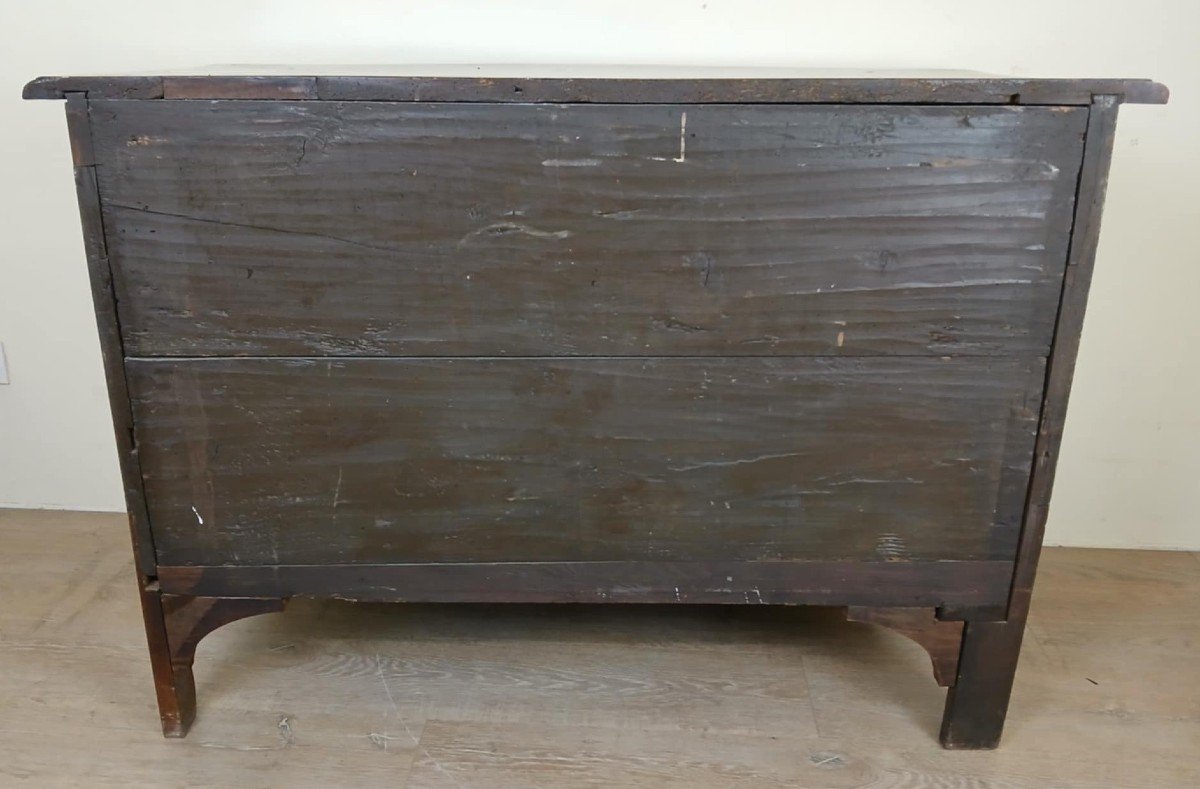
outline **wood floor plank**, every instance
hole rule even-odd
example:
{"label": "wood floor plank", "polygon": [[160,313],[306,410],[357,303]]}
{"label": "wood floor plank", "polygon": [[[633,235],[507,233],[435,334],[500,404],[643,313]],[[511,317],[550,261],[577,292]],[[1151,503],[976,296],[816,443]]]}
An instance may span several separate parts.
{"label": "wood floor plank", "polygon": [[430,721],[422,738],[408,786],[412,789],[473,786],[569,789],[576,787],[940,787],[974,789],[1113,786],[1075,763],[1042,759],[1027,763],[999,753],[944,753],[934,744],[925,749],[859,741],[854,738],[799,738],[783,733],[773,738],[749,738],[699,731],[684,736],[579,727],[551,727],[526,724],[498,728],[472,723]]}
{"label": "wood floor plank", "polygon": [[934,685],[925,653],[905,638],[872,625],[844,622],[838,610],[765,607],[389,605],[297,600],[285,614],[240,620],[206,637],[197,654],[199,717],[188,739],[168,742],[160,738],[124,520],[120,515],[0,511],[0,785],[175,786],[403,786],[493,787],[850,786],[907,787],[1179,787],[1200,785],[1200,665],[1193,659],[1200,636],[1200,575],[1195,554],[1047,549],[1003,743],[997,752],[943,752],[935,738],[944,692]]}
{"label": "wood floor plank", "polygon": [[1163,627],[1185,620],[1192,622],[1200,621],[1200,574],[1195,571],[1190,555],[1184,552],[1058,548],[1051,552],[1055,559],[1039,569],[1033,604],[1038,616],[1047,621],[1085,621],[1092,625],[1107,622],[1153,622]]}

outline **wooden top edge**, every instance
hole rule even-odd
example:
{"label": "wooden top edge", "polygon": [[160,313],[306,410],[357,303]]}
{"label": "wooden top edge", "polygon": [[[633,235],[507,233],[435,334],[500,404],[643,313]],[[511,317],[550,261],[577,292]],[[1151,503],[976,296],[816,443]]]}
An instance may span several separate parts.
{"label": "wooden top edge", "polygon": [[1114,95],[1123,103],[1166,104],[1170,92],[1164,85],[1145,79],[1035,79],[1000,77],[825,77],[581,78],[556,77],[512,78],[412,76],[272,76],[268,75],[186,76],[119,76],[39,77],[26,84],[22,95],[27,99],[60,99],[73,92],[85,92],[89,98],[137,100],[169,99],[220,100],[438,101],[544,103],[883,103],[1066,105],[1088,105],[1096,95]]}

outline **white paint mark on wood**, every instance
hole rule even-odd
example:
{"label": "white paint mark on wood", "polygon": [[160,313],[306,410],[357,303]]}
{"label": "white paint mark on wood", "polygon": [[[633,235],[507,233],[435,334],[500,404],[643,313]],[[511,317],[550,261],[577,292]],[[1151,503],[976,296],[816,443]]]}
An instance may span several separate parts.
{"label": "white paint mark on wood", "polygon": [[679,146],[679,156],[674,160],[678,163],[684,163],[686,160],[686,135],[687,113],[682,111],[681,116]]}
{"label": "white paint mark on wood", "polygon": [[601,160],[593,158],[582,158],[580,159],[548,159],[542,161],[542,165],[546,167],[593,167],[601,165]]}
{"label": "white paint mark on wood", "polygon": [[196,518],[199,525],[204,525],[204,521],[202,517],[194,505],[191,508]]}
{"label": "white paint mark on wood", "polygon": [[901,536],[894,533],[883,533],[877,540],[876,553],[888,560],[894,560],[903,559],[908,553],[906,544],[904,540]]}
{"label": "white paint mark on wood", "polygon": [[672,161],[678,163],[686,163],[686,134],[687,112],[681,113],[679,144],[679,156],[670,158],[657,156],[649,157],[652,161]]}

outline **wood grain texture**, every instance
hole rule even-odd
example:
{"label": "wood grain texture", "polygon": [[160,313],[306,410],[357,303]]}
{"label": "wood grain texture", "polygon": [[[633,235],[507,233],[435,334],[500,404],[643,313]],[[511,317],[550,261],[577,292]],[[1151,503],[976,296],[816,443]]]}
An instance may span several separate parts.
{"label": "wood grain texture", "polygon": [[74,169],[74,177],[90,285],[124,496],[128,513],[130,534],[139,572],[144,575],[152,575],[155,564],[153,537],[145,502],[142,477],[133,437],[133,423],[124,364],[125,352],[118,322],[116,301],[98,188],[88,101],[76,92],[66,99],[66,115]]}
{"label": "wood grain texture", "polygon": [[724,354],[932,355],[1047,354],[1052,336],[1086,111],[1068,108],[405,105],[293,102],[101,102],[94,103],[98,168],[125,339],[129,355],[647,355]]}
{"label": "wood grain texture", "polygon": [[232,566],[160,566],[159,581],[165,591],[186,595],[211,595],[337,598],[376,602],[643,603],[700,604],[915,606],[934,608],[950,605],[970,607],[992,606],[1006,597],[1011,569],[1010,561],[709,561],[434,563],[370,565]]}
{"label": "wood grain texture", "polygon": [[162,99],[223,99],[243,100],[248,99],[271,100],[308,100],[317,98],[315,77],[271,76],[245,77],[212,77],[177,76],[162,78]]}
{"label": "wood grain texture", "polygon": [[229,597],[217,598],[163,594],[156,588],[142,588],[143,610],[149,641],[163,736],[177,738],[187,735],[196,715],[196,697],[193,665],[197,646],[204,637],[219,627],[250,616],[283,611],[286,600]]}
{"label": "wood grain texture", "polygon": [[[830,83],[620,83],[626,98],[598,104],[618,83],[324,80],[312,77],[168,78],[154,83],[36,84],[34,92],[66,88],[78,190],[137,551],[159,576],[143,571],[143,610],[166,732],[180,735],[194,709],[193,646],[211,627],[298,594],[380,600],[833,604],[904,633],[930,650],[941,682],[953,677],[940,737],[947,748],[993,747],[999,740],[1020,650],[1082,319],[1122,84],[1075,106],[1028,107],[1083,85],[1038,81],[988,107],[963,100],[997,85],[923,82],[928,102],[887,104],[914,84],[838,82],[853,106],[815,102],[838,95]],[[380,660],[369,663],[416,749],[447,775],[402,718]],[[384,90],[399,90],[398,103],[363,101]],[[285,715],[279,737],[295,742]]]}
{"label": "wood grain texture", "polygon": [[935,740],[942,699],[920,647],[885,629],[845,622],[828,611],[778,606],[596,606],[380,605],[298,600],[281,616],[254,617],[214,631],[202,644],[195,664],[201,711],[188,738],[163,744],[145,659],[123,516],[115,513],[0,510],[0,783],[18,786],[328,786],[598,787],[771,787],[883,786],[976,789],[1112,788],[1159,789],[1200,785],[1200,672],[1194,652],[1200,636],[1200,558],[1186,552],[1046,549],[1003,747],[987,754],[941,750]]}
{"label": "wood grain texture", "polygon": [[1089,114],[1086,144],[1081,170],[1077,203],[1052,355],[1048,363],[1045,399],[1040,418],[1035,452],[1014,573],[1006,622],[967,622],[957,682],[948,694],[940,741],[948,748],[994,748],[999,744],[1011,693],[1043,537],[1097,245],[1119,105],[1114,97],[1098,97]]}
{"label": "wood grain texture", "polygon": [[1037,359],[799,358],[550,359],[129,359],[140,455],[160,564],[304,564],[432,561],[741,560],[771,559],[1012,560],[1022,501],[1019,483],[1028,472],[1044,365]]}
{"label": "wood grain texture", "polygon": [[943,621],[938,618],[936,609],[892,606],[875,608],[850,605],[847,609],[847,620],[873,624],[889,628],[920,645],[929,654],[936,683],[943,688],[955,684],[965,623],[958,621]]}
{"label": "wood grain texture", "polygon": [[35,78],[24,86],[22,95],[23,99],[66,99],[70,93],[77,93],[82,98],[137,99],[161,99],[163,95],[163,79],[158,76],[91,76],[69,77],[48,76]]}
{"label": "wood grain texture", "polygon": [[[197,99],[295,99],[294,91],[279,92],[281,83],[305,84],[304,98],[327,100],[599,103],[899,103],[1088,105],[1095,94],[1114,95],[1129,103],[1165,104],[1169,93],[1165,86],[1147,79],[1085,79],[861,77],[662,79],[442,77],[298,75],[194,76],[154,76],[37,77],[23,88],[24,99],[62,99],[67,92],[86,92],[90,98],[153,99],[176,96]],[[185,94],[171,92],[183,85]]]}
{"label": "wood grain texture", "polygon": [[1114,97],[1099,97],[1090,111],[1085,149],[1067,267],[1065,274],[1052,353],[1047,363],[1045,404],[1041,412],[1026,511],[1023,518],[1019,563],[1015,571],[1009,619],[1023,619],[1027,614],[1043,538],[1087,302],[1099,239],[1101,221],[1115,136],[1119,104]]}

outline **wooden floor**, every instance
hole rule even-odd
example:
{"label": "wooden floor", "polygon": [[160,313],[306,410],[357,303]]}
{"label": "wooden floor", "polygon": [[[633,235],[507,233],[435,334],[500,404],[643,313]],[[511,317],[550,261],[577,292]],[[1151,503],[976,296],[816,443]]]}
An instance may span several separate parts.
{"label": "wooden floor", "polygon": [[1058,549],[1045,556],[1004,742],[997,752],[944,752],[935,743],[944,692],[935,686],[923,651],[902,637],[872,626],[840,622],[827,611],[746,607],[394,606],[298,601],[286,613],[248,619],[219,630],[201,644],[196,666],[200,716],[188,739],[168,742],[160,737],[123,516],[0,509],[0,786],[77,786],[706,787],[1200,787],[1200,554]]}

